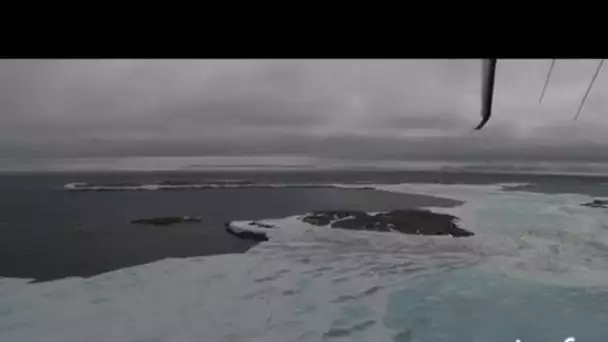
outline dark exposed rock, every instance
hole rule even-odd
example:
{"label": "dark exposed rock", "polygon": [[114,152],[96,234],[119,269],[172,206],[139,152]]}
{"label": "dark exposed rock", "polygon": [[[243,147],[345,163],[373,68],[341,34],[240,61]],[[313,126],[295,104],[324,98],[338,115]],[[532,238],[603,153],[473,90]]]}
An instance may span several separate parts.
{"label": "dark exposed rock", "polygon": [[468,236],[474,235],[473,233],[459,227],[456,224],[457,218],[451,215],[432,212],[428,210],[411,209],[409,210],[397,210],[385,213],[383,212],[374,216],[382,222],[394,225],[391,229],[407,234],[434,235],[451,235],[455,237]]}
{"label": "dark exposed rock", "polygon": [[200,217],[180,216],[171,216],[167,217],[155,217],[147,218],[132,220],[131,223],[136,224],[164,225],[168,225],[182,223],[187,223],[200,222],[202,221]]}
{"label": "dark exposed rock", "polygon": [[318,215],[325,216],[333,220],[343,219],[349,217],[362,217],[369,216],[364,211],[352,210],[331,210],[329,211],[317,211],[313,212],[313,215]]}
{"label": "dark exposed rock", "polygon": [[591,202],[583,203],[582,202],[581,206],[584,206],[596,208],[608,208],[608,200],[600,200],[596,199]]}
{"label": "dark exposed rock", "polygon": [[451,215],[432,212],[428,210],[412,209],[407,210],[396,210],[388,212],[371,215],[361,211],[317,211],[303,217],[302,221],[313,225],[324,226],[328,225],[332,228],[388,232],[393,231],[406,234],[429,235],[450,235],[455,237],[470,236],[475,234],[457,226],[456,222],[457,218]]}
{"label": "dark exposed rock", "polygon": [[389,232],[390,230],[385,222],[382,222],[376,219],[374,216],[367,215],[363,216],[351,217],[334,221],[329,225],[333,228],[349,229],[354,230],[359,230],[380,231]]}
{"label": "dark exposed rock", "polygon": [[350,217],[362,217],[367,215],[364,211],[342,210],[329,210],[327,211],[315,211],[310,214],[305,216],[302,221],[307,223],[319,226],[324,226],[329,224],[333,221]]}

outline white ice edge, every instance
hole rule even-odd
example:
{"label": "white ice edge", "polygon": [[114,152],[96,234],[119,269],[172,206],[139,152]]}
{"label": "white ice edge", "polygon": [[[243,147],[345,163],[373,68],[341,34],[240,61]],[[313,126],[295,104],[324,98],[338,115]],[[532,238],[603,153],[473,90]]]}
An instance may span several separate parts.
{"label": "white ice edge", "polygon": [[[249,225],[250,221],[232,221],[228,223],[228,229],[235,233],[251,232],[256,233],[261,233],[266,234],[268,231],[274,229],[272,228],[263,228]],[[255,222],[259,222],[261,221],[257,221]]]}

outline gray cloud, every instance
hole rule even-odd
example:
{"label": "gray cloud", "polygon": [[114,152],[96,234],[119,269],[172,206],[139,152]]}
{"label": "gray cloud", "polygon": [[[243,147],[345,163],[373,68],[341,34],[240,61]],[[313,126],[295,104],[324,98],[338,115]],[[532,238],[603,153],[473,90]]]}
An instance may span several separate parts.
{"label": "gray cloud", "polygon": [[245,155],[295,155],[352,159],[414,159],[487,160],[491,159],[608,160],[608,116],[603,112],[608,100],[608,77],[600,75],[579,120],[573,123],[572,118],[597,64],[594,60],[558,60],[543,105],[537,103],[550,62],[546,60],[503,60],[498,66],[494,117],[482,132],[471,131],[479,119],[481,64],[479,60],[1,60],[0,65],[0,157],[166,156]]}

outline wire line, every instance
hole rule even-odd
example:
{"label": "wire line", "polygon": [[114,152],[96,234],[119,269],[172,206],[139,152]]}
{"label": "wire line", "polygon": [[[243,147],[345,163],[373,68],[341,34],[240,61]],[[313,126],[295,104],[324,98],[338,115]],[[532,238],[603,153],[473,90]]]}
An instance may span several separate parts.
{"label": "wire line", "polygon": [[544,97],[552,72],[553,68],[555,64],[555,59],[553,59],[551,65],[549,69],[545,83],[540,97],[539,100],[539,104],[543,102],[542,101]]}
{"label": "wire line", "polygon": [[582,100],[576,115],[575,116],[573,120],[577,120],[577,119],[581,112],[582,108],[591,89],[602,67],[604,60],[605,59],[602,59],[599,64],[594,75],[588,88]]}

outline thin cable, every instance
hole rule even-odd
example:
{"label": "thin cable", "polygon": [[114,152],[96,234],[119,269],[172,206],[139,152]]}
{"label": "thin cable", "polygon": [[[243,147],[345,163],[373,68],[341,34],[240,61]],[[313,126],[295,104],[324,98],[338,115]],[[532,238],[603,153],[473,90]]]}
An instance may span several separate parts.
{"label": "thin cable", "polygon": [[575,116],[573,120],[577,120],[577,119],[580,114],[585,101],[598,75],[600,70],[601,70],[604,60],[605,59],[602,59],[599,64],[594,75],[588,88],[582,100],[576,115]]}
{"label": "thin cable", "polygon": [[552,72],[553,68],[555,64],[555,59],[553,59],[551,65],[549,69],[545,83],[540,97],[539,100],[539,104],[543,102],[542,101],[544,97]]}

